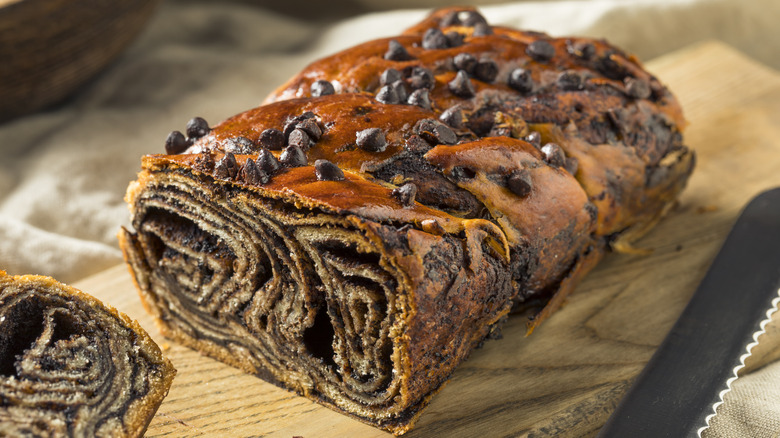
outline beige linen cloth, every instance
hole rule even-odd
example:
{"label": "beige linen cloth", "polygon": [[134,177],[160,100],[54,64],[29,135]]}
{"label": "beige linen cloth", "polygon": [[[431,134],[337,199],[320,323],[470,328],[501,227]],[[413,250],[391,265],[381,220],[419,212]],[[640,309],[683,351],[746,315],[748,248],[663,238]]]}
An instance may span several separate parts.
{"label": "beige linen cloth", "polygon": [[[122,198],[129,181],[135,178],[141,154],[163,152],[163,141],[170,130],[183,130],[189,117],[199,115],[212,122],[257,105],[274,88],[313,59],[369,39],[393,35],[422,18],[428,10],[396,8],[443,6],[445,1],[346,0],[316,3],[299,0],[287,0],[283,6],[247,0],[240,2],[164,2],[143,34],[120,59],[73,98],[59,107],[0,125],[0,268],[13,273],[39,273],[70,282],[122,262],[115,238],[119,225],[128,224],[128,212]],[[700,40],[718,38],[766,64],[780,69],[780,0],[687,0],[675,1],[583,0],[577,1],[515,2],[482,6],[482,11],[491,23],[544,31],[554,35],[577,34],[603,37],[646,60]],[[706,437],[759,437],[780,435],[780,362],[775,361],[738,380]],[[777,352],[765,341],[763,357]],[[780,330],[775,329],[770,339],[780,339]]]}

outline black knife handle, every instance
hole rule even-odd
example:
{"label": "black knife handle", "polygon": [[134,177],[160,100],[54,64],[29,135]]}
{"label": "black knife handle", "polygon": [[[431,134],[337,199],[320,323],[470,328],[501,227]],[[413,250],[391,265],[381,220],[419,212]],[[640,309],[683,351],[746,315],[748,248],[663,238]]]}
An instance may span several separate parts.
{"label": "black knife handle", "polygon": [[764,192],[752,200],[744,209],[704,278],[678,320],[599,433],[598,437],[698,437],[700,429],[707,425],[707,417],[714,413],[713,405],[720,401],[720,392],[726,388],[726,381],[734,376],[734,368],[741,364],[740,357],[747,352],[745,347],[753,341],[753,335],[761,329],[760,323],[766,318],[780,287],[780,188]]}

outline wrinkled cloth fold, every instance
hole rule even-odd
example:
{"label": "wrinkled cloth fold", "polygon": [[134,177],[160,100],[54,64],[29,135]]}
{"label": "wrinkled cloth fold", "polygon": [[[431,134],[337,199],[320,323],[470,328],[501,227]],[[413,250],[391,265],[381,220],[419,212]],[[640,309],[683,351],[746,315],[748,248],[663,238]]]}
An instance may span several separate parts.
{"label": "wrinkled cloth fold", "polygon": [[[429,9],[380,11],[398,6],[443,6],[442,1],[394,3],[386,0],[355,0],[344,3],[365,13],[349,17],[330,12],[325,19],[314,20],[266,8],[260,3],[212,3],[177,1],[163,3],[142,35],[119,60],[71,99],[53,109],[0,124],[0,268],[14,274],[33,273],[53,276],[68,283],[122,262],[115,235],[121,225],[129,226],[129,214],[123,198],[127,186],[139,169],[139,156],[149,153],[162,153],[165,136],[173,129],[183,130],[189,117],[197,115],[214,122],[258,104],[275,88],[314,59],[370,39],[393,35],[424,17]],[[574,34],[601,37],[647,60],[704,39],[720,39],[761,62],[780,69],[780,32],[776,25],[780,4],[774,0],[692,0],[670,1],[573,0],[569,1],[486,3],[480,8],[490,23],[559,34]],[[780,368],[776,362],[740,378],[706,436],[712,437],[755,436],[780,429]]]}

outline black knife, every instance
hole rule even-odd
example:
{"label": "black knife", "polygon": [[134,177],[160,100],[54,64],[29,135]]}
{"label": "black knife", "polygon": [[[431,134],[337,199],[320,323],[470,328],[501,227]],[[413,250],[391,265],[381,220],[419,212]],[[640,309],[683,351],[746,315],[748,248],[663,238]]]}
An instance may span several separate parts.
{"label": "black knife", "polygon": [[599,433],[598,437],[698,437],[709,426],[709,422],[744,362],[780,302],[780,187],[759,194],[744,209],[704,278],[678,320]]}

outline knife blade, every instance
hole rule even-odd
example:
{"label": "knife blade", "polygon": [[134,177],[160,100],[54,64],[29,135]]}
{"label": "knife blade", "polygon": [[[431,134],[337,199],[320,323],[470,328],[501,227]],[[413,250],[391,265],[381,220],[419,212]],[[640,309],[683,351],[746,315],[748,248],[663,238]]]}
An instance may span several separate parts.
{"label": "knife blade", "polygon": [[714,415],[750,353],[780,303],[780,187],[762,193],[749,202],[737,220],[708,271],[676,323],[600,431],[597,437],[700,437]]}

